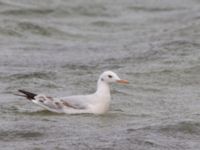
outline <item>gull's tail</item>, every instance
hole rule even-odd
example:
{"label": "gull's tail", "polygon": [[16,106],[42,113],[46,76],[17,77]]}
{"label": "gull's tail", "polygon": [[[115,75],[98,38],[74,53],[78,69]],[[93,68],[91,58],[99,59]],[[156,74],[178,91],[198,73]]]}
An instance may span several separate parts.
{"label": "gull's tail", "polygon": [[32,100],[36,98],[34,97],[38,95],[24,90],[19,90],[21,89],[17,90],[21,93],[25,94],[24,95],[16,94],[16,95],[25,97],[30,100]]}

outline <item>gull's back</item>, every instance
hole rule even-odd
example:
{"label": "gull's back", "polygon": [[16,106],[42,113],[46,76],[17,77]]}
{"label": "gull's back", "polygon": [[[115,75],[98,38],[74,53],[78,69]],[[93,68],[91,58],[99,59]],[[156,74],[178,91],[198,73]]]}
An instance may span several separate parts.
{"label": "gull's back", "polygon": [[93,103],[94,101],[95,103],[95,95],[93,94],[89,95],[80,95],[70,96],[58,98],[61,100],[65,102],[71,106],[73,107],[71,108],[83,110],[88,110]]}

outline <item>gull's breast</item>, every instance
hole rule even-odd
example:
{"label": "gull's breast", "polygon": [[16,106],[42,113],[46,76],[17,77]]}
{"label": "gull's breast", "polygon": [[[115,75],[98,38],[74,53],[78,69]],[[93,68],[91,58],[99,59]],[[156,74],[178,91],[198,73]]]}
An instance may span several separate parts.
{"label": "gull's breast", "polygon": [[89,105],[89,109],[95,114],[102,114],[106,113],[109,109],[110,103],[110,97],[105,97],[107,98],[103,97],[105,98],[97,98],[99,99],[95,101],[95,103]]}

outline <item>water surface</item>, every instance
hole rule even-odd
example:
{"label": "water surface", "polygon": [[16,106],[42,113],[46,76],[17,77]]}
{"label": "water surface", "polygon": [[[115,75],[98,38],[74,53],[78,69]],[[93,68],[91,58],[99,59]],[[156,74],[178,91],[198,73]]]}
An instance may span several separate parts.
{"label": "water surface", "polygon": [[[200,150],[200,105],[199,101],[200,95],[200,76],[200,4],[199,0],[177,0],[173,1],[143,0],[88,0],[66,1],[62,0],[56,1],[42,0],[0,0],[0,99],[0,123],[0,145],[6,150],[32,150],[97,149],[112,150],[131,149],[138,150],[142,149],[155,150]],[[52,96],[62,96],[95,92],[97,77],[105,70],[112,70],[118,73],[120,77],[129,80],[130,84],[126,86],[120,85],[112,85],[112,103],[110,111],[106,114],[101,116],[91,115],[58,115],[44,110],[23,99],[12,95],[18,89],[26,89],[38,93],[46,93]]]}

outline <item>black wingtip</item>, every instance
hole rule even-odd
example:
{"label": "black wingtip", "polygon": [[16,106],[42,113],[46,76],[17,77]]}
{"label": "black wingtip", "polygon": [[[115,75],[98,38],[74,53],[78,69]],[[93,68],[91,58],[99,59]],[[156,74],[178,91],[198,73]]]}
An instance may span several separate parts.
{"label": "black wingtip", "polygon": [[[18,92],[23,93],[26,98],[30,100],[34,99],[35,96],[37,96],[37,94],[33,93],[23,90],[19,89]],[[21,94],[20,96],[22,96]]]}

